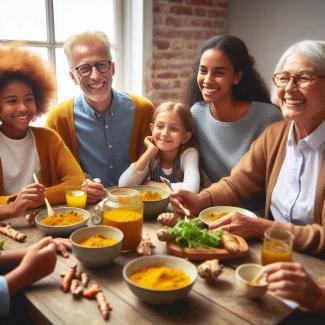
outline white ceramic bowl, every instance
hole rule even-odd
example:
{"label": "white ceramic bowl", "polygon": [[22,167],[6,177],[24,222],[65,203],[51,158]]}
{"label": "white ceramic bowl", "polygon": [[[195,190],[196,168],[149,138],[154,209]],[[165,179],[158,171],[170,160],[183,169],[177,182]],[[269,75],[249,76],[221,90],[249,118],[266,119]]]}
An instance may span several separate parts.
{"label": "white ceramic bowl", "polygon": [[70,234],[77,229],[87,226],[88,219],[90,218],[90,213],[86,210],[80,208],[70,207],[56,207],[52,209],[54,210],[55,214],[64,212],[73,211],[74,211],[83,215],[84,216],[84,220],[76,224],[64,226],[54,226],[46,225],[42,224],[41,220],[42,218],[47,216],[48,215],[47,210],[44,210],[40,212],[36,215],[35,220],[36,225],[45,235],[60,236],[68,235]]}
{"label": "white ceramic bowl", "polygon": [[147,218],[151,217],[155,217],[159,214],[166,211],[169,201],[169,193],[159,187],[153,186],[141,185],[137,185],[139,186],[135,186],[129,187],[141,192],[148,191],[157,192],[161,194],[162,199],[158,201],[143,201],[144,207],[144,217]]}
{"label": "white ceramic bowl", "polygon": [[248,210],[239,207],[227,206],[217,206],[213,207],[210,207],[205,209],[200,212],[199,217],[205,224],[209,225],[213,222],[217,220],[218,219],[212,220],[210,220],[209,215],[214,214],[214,215],[221,214],[224,216],[234,212],[239,212],[249,217],[256,218],[256,215],[252,212]]}
{"label": "white ceramic bowl", "polygon": [[[133,294],[143,301],[150,304],[168,304],[183,298],[188,294],[195,282],[197,277],[197,269],[192,263],[184,259],[167,255],[154,255],[147,257],[140,257],[129,262],[123,269],[123,276]],[[154,265],[164,265],[171,268],[183,270],[191,279],[189,284],[181,288],[170,290],[160,290],[148,289],[135,284],[129,278],[130,275],[139,270]]]}
{"label": "white ceramic bowl", "polygon": [[250,283],[263,267],[264,266],[257,264],[249,263],[247,264],[243,264],[237,267],[235,273],[236,280],[238,288],[242,291],[245,296],[252,299],[258,299],[262,297],[265,293],[267,289],[267,282],[264,280],[262,280],[256,284]]}
{"label": "white ceramic bowl", "polygon": [[[123,237],[123,233],[118,229],[114,227],[108,226],[92,226],[85,228],[79,229],[73,232],[70,237],[70,240],[72,244],[72,250],[77,259],[83,264],[88,267],[94,268],[98,268],[109,264],[117,257],[120,252],[122,244]],[[100,247],[89,247],[81,246],[79,243],[89,238],[98,234],[117,240],[117,243],[110,246]]]}

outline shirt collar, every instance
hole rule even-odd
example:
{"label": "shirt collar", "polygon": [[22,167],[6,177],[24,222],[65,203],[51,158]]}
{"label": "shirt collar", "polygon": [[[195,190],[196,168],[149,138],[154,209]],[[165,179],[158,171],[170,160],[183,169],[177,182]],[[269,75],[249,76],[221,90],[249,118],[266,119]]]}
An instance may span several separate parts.
{"label": "shirt collar", "polygon": [[[323,120],[321,124],[310,134],[305,138],[299,141],[298,146],[301,142],[301,144],[305,144],[309,146],[312,150],[316,150],[324,143],[325,139],[325,120]],[[296,145],[295,141],[294,132],[294,122],[292,122],[289,130],[288,139],[288,146],[292,146]]]}
{"label": "shirt collar", "polygon": [[111,116],[115,115],[116,108],[118,107],[118,101],[119,103],[118,94],[113,88],[111,88],[112,94],[112,101],[111,105],[107,111],[103,114],[96,112],[88,103],[85,97],[85,94],[83,93],[81,94],[81,98],[83,106],[88,114],[95,120],[99,119],[104,117]]}

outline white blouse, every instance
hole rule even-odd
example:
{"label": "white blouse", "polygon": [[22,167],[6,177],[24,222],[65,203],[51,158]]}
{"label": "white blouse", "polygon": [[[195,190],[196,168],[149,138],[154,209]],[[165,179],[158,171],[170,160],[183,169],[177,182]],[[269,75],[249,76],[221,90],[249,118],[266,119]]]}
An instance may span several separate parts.
{"label": "white blouse", "polygon": [[320,171],[320,167],[325,148],[325,119],[312,133],[305,138],[301,140],[296,144],[294,136],[294,121],[289,130],[286,154],[272,194],[270,207],[274,220],[284,223],[291,223],[299,225],[314,224],[314,206],[316,189]]}

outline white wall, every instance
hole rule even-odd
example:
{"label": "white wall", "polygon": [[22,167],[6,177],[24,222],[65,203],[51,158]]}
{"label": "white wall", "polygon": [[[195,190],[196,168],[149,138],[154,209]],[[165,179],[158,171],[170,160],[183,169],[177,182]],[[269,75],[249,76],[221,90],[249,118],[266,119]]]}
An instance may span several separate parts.
{"label": "white wall", "polygon": [[256,61],[257,67],[268,85],[271,83],[271,77],[277,61],[286,48],[290,45],[304,39],[318,39],[325,40],[325,0],[230,0],[228,28],[228,34],[240,37],[246,44],[252,56],[254,56]]}

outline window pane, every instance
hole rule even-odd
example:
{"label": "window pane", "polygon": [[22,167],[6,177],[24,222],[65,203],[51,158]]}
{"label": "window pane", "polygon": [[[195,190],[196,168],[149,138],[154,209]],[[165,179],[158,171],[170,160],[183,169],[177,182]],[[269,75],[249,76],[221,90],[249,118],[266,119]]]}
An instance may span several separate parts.
{"label": "window pane", "polygon": [[20,0],[0,0],[0,39],[30,40],[47,41],[46,15],[45,0],[22,1]]}
{"label": "window pane", "polygon": [[87,30],[99,30],[105,32],[108,36],[111,43],[115,43],[117,41],[113,37],[115,36],[114,23],[114,0],[94,0],[90,1],[86,0],[54,0],[54,20],[56,41],[63,42],[71,35]]}
{"label": "window pane", "polygon": [[58,96],[58,100],[59,104],[62,101],[73,97],[80,93],[80,89],[79,88],[72,80],[69,75],[69,68],[66,57],[65,58],[64,52],[62,48],[58,48],[57,50],[56,48],[56,74],[57,78]]}

